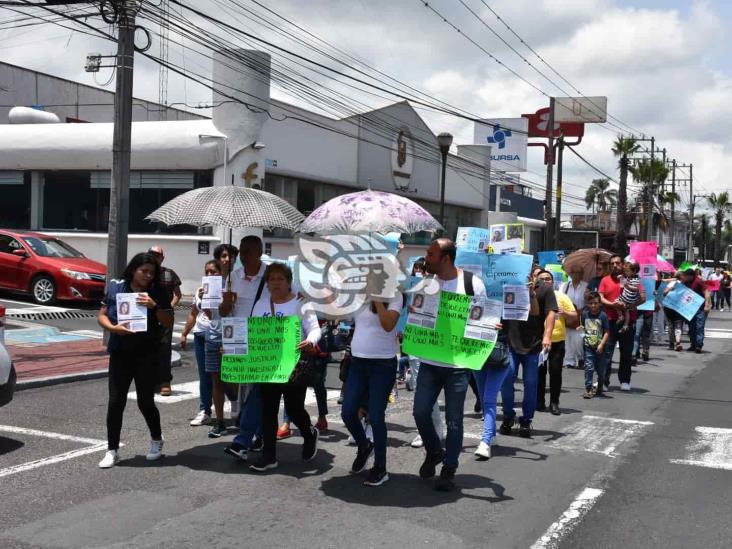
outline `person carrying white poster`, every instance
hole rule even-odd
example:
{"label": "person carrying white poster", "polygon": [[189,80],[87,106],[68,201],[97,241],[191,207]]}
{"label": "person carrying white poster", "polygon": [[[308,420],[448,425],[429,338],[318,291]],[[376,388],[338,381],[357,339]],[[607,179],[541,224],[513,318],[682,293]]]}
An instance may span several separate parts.
{"label": "person carrying white poster", "polygon": [[137,332],[147,332],[147,308],[143,305],[137,302],[138,296],[142,294],[134,293],[118,293],[116,296],[117,318],[120,324],[125,323],[130,331]]}
{"label": "person carrying white poster", "polygon": [[248,354],[248,318],[229,317],[221,318],[222,326],[222,341],[224,354],[229,355],[244,355]]}
{"label": "person carrying white poster", "polygon": [[525,285],[508,285],[503,286],[503,305],[502,318],[506,320],[514,320],[527,321],[530,308],[530,297],[529,288]]}

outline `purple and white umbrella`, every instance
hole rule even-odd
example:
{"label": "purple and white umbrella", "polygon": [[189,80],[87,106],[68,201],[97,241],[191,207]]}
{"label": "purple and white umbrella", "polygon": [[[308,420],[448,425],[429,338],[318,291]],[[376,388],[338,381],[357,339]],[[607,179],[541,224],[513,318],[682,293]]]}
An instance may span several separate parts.
{"label": "purple and white umbrella", "polygon": [[392,232],[410,234],[422,231],[435,232],[443,229],[439,222],[421,206],[406,197],[386,192],[368,190],[339,196],[323,204],[311,213],[300,226],[298,231],[304,233],[331,234],[364,233],[379,233],[383,234]]}

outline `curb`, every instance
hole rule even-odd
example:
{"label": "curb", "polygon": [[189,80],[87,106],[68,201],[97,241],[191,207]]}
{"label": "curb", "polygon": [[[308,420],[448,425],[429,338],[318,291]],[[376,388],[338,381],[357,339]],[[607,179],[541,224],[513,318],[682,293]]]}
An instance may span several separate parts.
{"label": "curb", "polygon": [[[104,369],[77,373],[24,380],[17,381],[15,388],[15,392],[29,389],[51,386],[87,380],[106,378],[108,375],[108,368]],[[173,351],[171,363],[171,367],[180,367],[182,363],[180,354],[176,351]]]}

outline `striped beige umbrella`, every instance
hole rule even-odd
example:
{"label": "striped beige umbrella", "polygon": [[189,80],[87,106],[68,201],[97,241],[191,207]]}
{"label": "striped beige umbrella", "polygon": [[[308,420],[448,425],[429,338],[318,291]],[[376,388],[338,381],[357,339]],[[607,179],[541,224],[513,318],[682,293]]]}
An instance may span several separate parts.
{"label": "striped beige umbrella", "polygon": [[301,213],[282,198],[265,191],[237,186],[215,186],[191,190],[174,198],[147,216],[147,220],[161,222],[167,225],[187,224],[197,226],[220,226],[230,228],[260,228],[269,230],[277,228],[296,230],[305,218]]}

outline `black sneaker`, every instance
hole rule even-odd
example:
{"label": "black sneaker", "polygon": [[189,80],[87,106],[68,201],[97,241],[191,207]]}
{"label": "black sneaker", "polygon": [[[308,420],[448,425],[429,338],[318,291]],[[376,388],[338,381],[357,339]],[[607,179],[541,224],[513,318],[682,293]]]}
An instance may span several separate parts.
{"label": "black sneaker", "polygon": [[419,476],[424,479],[430,478],[434,476],[436,472],[436,468],[437,464],[441,463],[444,458],[443,452],[441,451],[434,453],[426,453],[424,461],[419,470]]}
{"label": "black sneaker", "polygon": [[351,472],[353,474],[358,474],[362,472],[366,468],[368,460],[374,449],[374,444],[367,440],[367,445],[363,447],[358,449],[356,457],[352,465]]}
{"label": "black sneaker", "polygon": [[513,426],[514,426],[515,420],[514,418],[504,418],[504,419],[499,429],[500,434],[505,435],[511,435]]}
{"label": "black sneaker", "polygon": [[547,409],[546,404],[543,402],[538,402],[536,407],[536,411],[543,412],[545,412]]}
{"label": "black sneaker", "polygon": [[228,432],[226,425],[222,422],[218,422],[209,430],[208,435],[209,438],[219,438],[224,435]]}
{"label": "black sneaker", "polygon": [[246,461],[247,459],[247,449],[235,442],[230,445],[224,448],[224,453],[232,456],[238,459]]}
{"label": "black sneaker", "polygon": [[518,436],[525,438],[531,438],[531,427],[532,423],[531,420],[519,420],[519,427]]}
{"label": "black sneaker", "polygon": [[364,486],[373,486],[371,487],[379,486],[383,484],[389,480],[389,476],[385,468],[381,468],[373,467],[369,472],[367,479],[363,482]]}
{"label": "black sneaker", "polygon": [[443,492],[449,492],[455,489],[455,484],[454,480],[455,476],[456,468],[444,465],[441,470],[440,477],[435,486],[435,490]]}
{"label": "black sneaker", "polygon": [[249,451],[254,452],[261,452],[263,448],[263,439],[260,437],[255,437],[250,447]]}
{"label": "black sneaker", "polygon": [[553,415],[557,415],[557,416],[561,414],[558,403],[556,403],[552,402],[551,404],[550,402],[550,413]]}
{"label": "black sneaker", "polygon": [[276,459],[267,459],[263,457],[256,462],[250,465],[250,470],[258,472],[264,472],[268,470],[274,469],[278,467],[278,463]]}
{"label": "black sneaker", "polygon": [[319,432],[317,428],[311,426],[311,437],[307,438],[304,442],[302,448],[302,457],[303,461],[308,462],[314,459],[316,455],[317,451],[317,445],[319,436]]}

